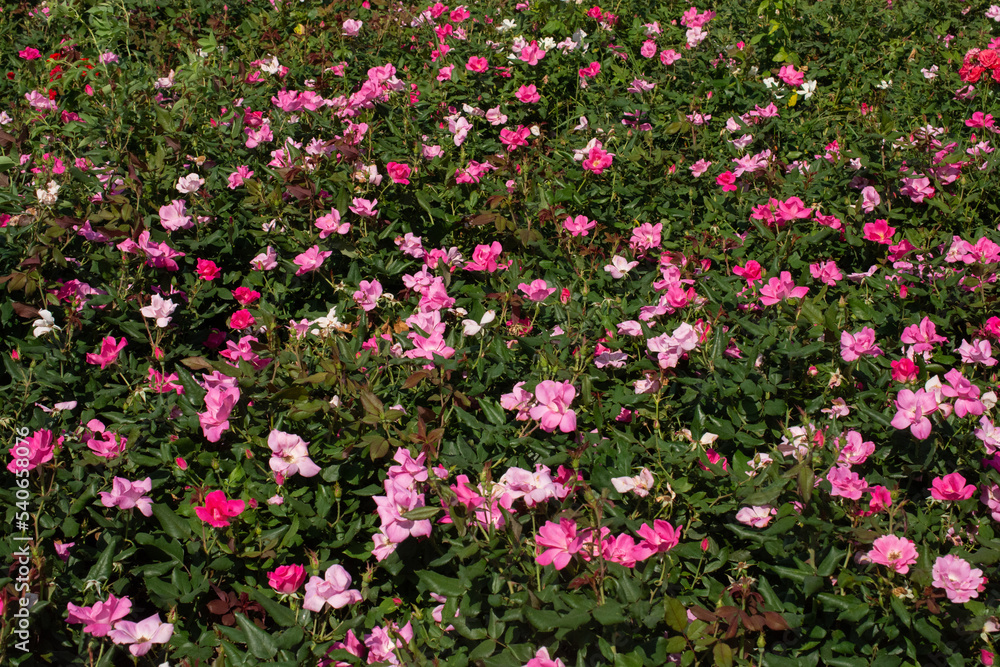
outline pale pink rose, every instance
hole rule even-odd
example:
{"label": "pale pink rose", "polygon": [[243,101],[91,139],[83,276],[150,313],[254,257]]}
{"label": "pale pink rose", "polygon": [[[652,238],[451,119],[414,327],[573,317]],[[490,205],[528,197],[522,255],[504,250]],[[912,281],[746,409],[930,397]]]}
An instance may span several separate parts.
{"label": "pale pink rose", "polygon": [[736,518],[739,522],[753,527],[760,528],[766,527],[777,513],[776,509],[768,505],[763,506],[742,507],[736,514]]}
{"label": "pale pink rose", "polygon": [[553,432],[557,427],[561,432],[568,433],[576,430],[576,412],[568,408],[576,394],[576,390],[569,381],[558,382],[547,380],[536,385],[535,396],[539,404],[530,409],[529,413],[532,419],[539,420],[541,429],[547,432]]}
{"label": "pale pink rose", "polygon": [[359,284],[359,290],[354,292],[353,297],[357,304],[361,306],[366,312],[373,310],[377,305],[377,300],[383,293],[383,288],[378,280],[370,281],[362,280]]}
{"label": "pale pink rose", "polygon": [[363,217],[377,217],[378,212],[374,207],[378,204],[378,200],[369,200],[361,198],[353,198],[351,207],[349,207],[351,211]]}
{"label": "pale pink rose", "polygon": [[909,566],[917,562],[918,555],[914,543],[910,540],[892,535],[886,535],[875,539],[870,550],[867,555],[872,562],[890,567],[897,573],[906,574],[909,570]]}
{"label": "pale pink rose", "polygon": [[295,276],[300,276],[319,269],[327,258],[333,254],[332,251],[321,251],[318,245],[314,245],[313,247],[295,257],[293,262],[300,267],[296,272]]}
{"label": "pale pink rose", "polygon": [[691,165],[690,169],[694,177],[697,178],[704,174],[708,169],[711,166],[712,162],[703,159],[699,159],[699,160]]}
{"label": "pale pink rose", "polygon": [[543,301],[549,296],[555,292],[557,288],[549,288],[545,280],[539,279],[535,279],[530,284],[524,283],[520,283],[518,288],[530,301],[537,302]]}
{"label": "pale pink rose", "polygon": [[183,200],[174,200],[169,204],[159,208],[159,213],[161,225],[168,231],[176,231],[182,229],[187,229],[194,226],[192,218],[185,215],[186,211],[186,202]]}
{"label": "pale pink rose", "polygon": [[564,228],[574,236],[585,236],[589,235],[589,230],[596,227],[596,222],[590,220],[584,215],[568,216],[564,219],[563,224]]}
{"label": "pale pink rose", "polygon": [[949,600],[955,603],[964,603],[979,596],[979,589],[987,582],[981,569],[973,569],[969,563],[960,557],[949,554],[938,558],[932,568],[932,585],[944,589]]}
{"label": "pale pink rose", "polygon": [[882,355],[882,351],[875,343],[875,334],[874,330],[868,327],[863,327],[861,330],[853,334],[845,331],[841,332],[841,355],[843,360],[849,362],[855,361],[863,355],[878,356]]}
{"label": "pale pink rose", "polygon": [[760,289],[761,303],[766,306],[773,305],[789,298],[803,298],[808,292],[808,288],[804,286],[796,286],[789,271],[781,271],[779,277],[774,277],[770,278],[767,284]]}
{"label": "pale pink rose", "polygon": [[577,526],[573,519],[561,518],[558,524],[549,521],[539,528],[535,538],[538,552],[536,556],[536,562],[541,566],[552,564],[557,571],[565,568],[571,560],[573,555],[579,552],[581,548],[581,541],[577,534]]}
{"label": "pale pink rose", "polygon": [[611,264],[605,266],[604,269],[606,272],[610,273],[613,278],[618,279],[622,278],[632,269],[638,265],[638,261],[628,261],[623,257],[616,255],[612,258]]}
{"label": "pale pink rose", "polygon": [[360,591],[353,589],[349,589],[352,579],[349,573],[342,566],[334,564],[327,569],[324,579],[314,575],[306,585],[302,608],[319,613],[327,604],[335,609],[351,604],[356,604],[362,600]]}
{"label": "pale pink rose", "polygon": [[277,267],[277,253],[272,247],[268,246],[264,253],[259,254],[252,259],[250,263],[253,269],[263,271],[271,270]]}
{"label": "pale pink rose", "polygon": [[872,213],[881,202],[880,194],[872,186],[866,186],[862,191],[862,197],[861,206],[865,213]]}
{"label": "pale pink rose", "polygon": [[152,499],[144,494],[150,493],[152,485],[151,478],[133,482],[125,478],[115,477],[111,492],[100,492],[101,502],[104,507],[117,507],[122,510],[136,508],[145,516],[152,516]]}
{"label": "pale pink rose", "polygon": [[321,230],[320,235],[320,239],[324,239],[334,233],[343,235],[349,233],[351,227],[350,223],[342,221],[340,211],[334,208],[327,214],[316,219],[315,226]]}
{"label": "pale pink rose", "polygon": [[342,35],[350,37],[353,37],[358,35],[364,23],[360,20],[348,19],[342,23]]}
{"label": "pale pink rose", "polygon": [[300,436],[272,429],[268,438],[268,445],[273,453],[269,462],[270,470],[287,478],[298,473],[304,477],[313,477],[322,470],[309,457],[307,447],[309,443],[303,440]]}
{"label": "pale pink rose", "polygon": [[860,499],[863,493],[867,490],[868,486],[867,482],[856,473],[851,471],[849,465],[841,464],[831,469],[828,473],[827,480],[832,484],[831,493],[832,496],[839,496],[854,500]]}
{"label": "pale pink rose", "polygon": [[931,424],[926,416],[938,409],[938,402],[935,398],[934,394],[923,389],[918,389],[916,393],[908,389],[903,389],[898,394],[895,403],[897,408],[897,412],[890,424],[898,429],[909,428],[914,437],[923,440],[931,433]]}
{"label": "pale pink rose", "polygon": [[116,623],[114,629],[107,634],[115,644],[129,644],[129,652],[134,656],[142,656],[149,652],[154,644],[166,644],[172,636],[174,625],[160,622],[158,613],[136,623],[122,620]]}
{"label": "pale pink rose", "polygon": [[198,174],[193,173],[182,177],[178,181],[176,185],[177,190],[182,193],[189,193],[196,192],[206,182]]}
{"label": "pale pink rose", "polygon": [[71,624],[84,623],[83,631],[97,637],[107,636],[117,622],[122,619],[130,613],[132,604],[128,597],[118,598],[111,593],[106,601],[99,601],[89,607],[81,607],[71,603],[66,604],[69,614],[65,622]]}

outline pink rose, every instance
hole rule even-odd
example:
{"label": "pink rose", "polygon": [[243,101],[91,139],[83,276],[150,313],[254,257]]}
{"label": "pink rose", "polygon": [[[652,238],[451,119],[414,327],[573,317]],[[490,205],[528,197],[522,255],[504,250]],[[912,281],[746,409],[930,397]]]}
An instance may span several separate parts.
{"label": "pink rose", "polygon": [[268,573],[269,585],[278,592],[284,594],[288,594],[293,593],[299,589],[305,581],[306,575],[305,568],[300,565],[296,564],[294,565],[287,565],[278,567],[275,571]]}

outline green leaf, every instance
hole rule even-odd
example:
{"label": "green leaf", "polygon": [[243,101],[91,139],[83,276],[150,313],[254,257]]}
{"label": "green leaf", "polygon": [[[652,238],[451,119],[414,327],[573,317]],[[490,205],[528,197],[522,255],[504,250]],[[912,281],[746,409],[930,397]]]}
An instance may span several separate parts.
{"label": "green leaf", "polygon": [[869,662],[866,658],[860,657],[840,657],[831,655],[825,658],[824,659],[825,664],[834,667],[868,667]]}
{"label": "green leaf", "polygon": [[244,631],[246,638],[246,642],[250,652],[256,657],[260,659],[268,660],[272,658],[277,654],[278,648],[269,633],[259,628],[254,624],[242,613],[235,614],[238,625]]}
{"label": "green leaf", "polygon": [[251,593],[251,597],[264,608],[270,618],[283,627],[290,627],[296,624],[296,615],[294,611],[288,607],[268,597],[264,591],[260,589],[254,589]]}
{"label": "green leaf", "polygon": [[786,352],[786,356],[790,358],[796,358],[815,355],[814,354],[822,350],[826,347],[826,343],[820,342],[816,342],[805,346],[794,348]]}
{"label": "green leaf", "polygon": [[198,406],[202,404],[206,392],[200,385],[196,383],[190,373],[184,368],[175,365],[175,372],[177,373],[179,382],[184,387],[184,397],[189,401],[192,406]]}
{"label": "green leaf", "polygon": [[624,622],[626,618],[623,612],[623,607],[620,603],[613,601],[606,601],[605,604],[595,607],[592,614],[594,619],[603,625],[614,625]]}
{"label": "green leaf", "polygon": [[479,405],[489,421],[495,425],[502,426],[507,423],[503,409],[499,406],[495,404],[490,400],[485,398],[479,398],[478,401]]}
{"label": "green leaf", "polygon": [[680,635],[675,635],[668,640],[665,647],[665,653],[671,654],[680,653],[684,651],[687,646],[687,642],[686,638]]}
{"label": "green leaf", "polygon": [[733,658],[732,649],[726,644],[721,643],[716,643],[713,649],[713,654],[715,661],[715,665],[718,667],[731,667],[733,663]]}
{"label": "green leaf", "polygon": [[787,408],[784,400],[780,399],[775,399],[771,400],[765,401],[764,406],[764,414],[770,416],[781,416],[785,415]]}
{"label": "green leaf", "polygon": [[930,642],[932,646],[938,646],[941,642],[942,637],[940,631],[929,623],[928,619],[920,618],[914,622],[914,627],[919,634],[920,634]]}
{"label": "green leaf", "polygon": [[771,566],[770,570],[782,577],[790,580],[797,584],[802,584],[808,574],[808,573],[797,569],[783,566]]}
{"label": "green leaf", "polygon": [[845,612],[853,606],[858,600],[852,596],[847,597],[828,593],[819,593],[816,597],[822,602],[823,606],[831,610],[837,610]]}
{"label": "green leaf", "polygon": [[[281,633],[275,642],[276,646],[280,649],[296,649],[302,645],[304,634],[302,627],[296,626],[287,629]],[[269,663],[275,667],[280,663]],[[296,667],[300,663],[291,663]]]}
{"label": "green leaf", "polygon": [[619,653],[615,655],[614,667],[642,667],[643,663],[642,657],[634,651],[627,654]]}
{"label": "green leaf", "polygon": [[173,604],[180,596],[180,591],[174,586],[155,577],[146,577],[144,581],[147,589],[155,595],[162,598],[164,604]]}
{"label": "green leaf", "polygon": [[178,540],[188,540],[191,536],[191,530],[188,522],[175,514],[171,508],[165,504],[161,503],[154,503],[152,509],[154,516],[156,516],[167,535]]}
{"label": "green leaf", "polygon": [[838,616],[838,620],[845,620],[852,623],[857,623],[868,616],[870,612],[870,606],[863,602],[858,602],[842,612]]}
{"label": "green leaf", "polygon": [[297,533],[299,528],[299,519],[297,515],[293,519],[289,529],[283,537],[278,548],[279,551],[291,546],[293,544],[293,540]]}
{"label": "green leaf", "polygon": [[817,593],[823,586],[825,580],[821,577],[809,575],[803,579],[803,592],[807,597]]}
{"label": "green leaf", "polygon": [[884,319],[884,315],[880,315],[873,306],[866,303],[857,297],[850,297],[848,301],[853,317],[858,320],[864,322],[875,322],[880,324]]}
{"label": "green leaf", "polygon": [[524,609],[524,614],[527,619],[534,627],[543,632],[552,632],[560,625],[561,617],[557,612],[549,610],[538,610],[528,607]]}
{"label": "green leaf", "polygon": [[442,507],[425,506],[423,507],[419,507],[402,514],[402,518],[412,521],[427,520],[436,516],[442,511]]}
{"label": "green leaf", "polygon": [[688,624],[686,609],[682,603],[675,599],[667,596],[664,600],[665,608],[665,621],[669,627],[678,632],[683,632]]}
{"label": "green leaf", "polygon": [[881,412],[877,411],[865,406],[856,403],[851,407],[855,407],[860,412],[876,422],[885,429],[894,429],[891,423],[892,419]]}
{"label": "green leaf", "polygon": [[807,656],[792,658],[782,656],[772,653],[765,653],[763,660],[763,667],[816,667],[819,662],[819,652],[815,651]]}
{"label": "green leaf", "polygon": [[492,639],[486,639],[480,643],[477,647],[470,652],[469,657],[470,660],[480,660],[490,656],[496,651],[497,643]]}
{"label": "green leaf", "polygon": [[817,567],[817,574],[824,577],[831,576],[837,566],[844,558],[846,552],[835,547],[831,547],[830,551]]}
{"label": "green leaf", "polygon": [[487,636],[487,630],[481,627],[477,628],[469,628],[467,624],[467,619],[466,615],[461,613],[450,620],[451,624],[454,625],[458,633],[464,637],[471,640],[478,641],[484,640]]}
{"label": "green leaf", "polygon": [[431,592],[448,597],[456,597],[460,596],[465,592],[466,588],[459,579],[448,577],[433,571],[423,570],[416,573],[422,583],[424,583]]}
{"label": "green leaf", "polygon": [[768,609],[781,612],[783,607],[781,602],[770,585],[766,578],[762,576],[758,578],[758,590],[764,598],[767,610]]}
{"label": "green leaf", "polygon": [[[183,548],[178,540],[168,540],[160,538],[154,540],[149,536],[137,536],[136,541],[142,544],[150,544],[162,551],[177,563],[182,563],[184,560],[184,553]],[[143,537],[149,538],[145,541],[138,538]]]}
{"label": "green leaf", "polygon": [[901,600],[894,595],[890,596],[890,603],[897,616],[898,616],[907,627],[910,627],[912,623],[912,616],[909,610],[905,606]]}
{"label": "green leaf", "polygon": [[87,580],[107,581],[111,574],[114,558],[117,554],[118,538],[111,538],[107,546],[100,555],[95,563],[91,568],[87,576]]}
{"label": "green leaf", "polygon": [[744,499],[744,502],[749,505],[771,505],[778,498],[787,486],[788,480],[782,479],[757,492],[751,494]]}
{"label": "green leaf", "polygon": [[380,417],[384,411],[384,405],[381,400],[376,397],[372,392],[366,389],[362,389],[360,392],[360,399],[366,414],[368,414]]}

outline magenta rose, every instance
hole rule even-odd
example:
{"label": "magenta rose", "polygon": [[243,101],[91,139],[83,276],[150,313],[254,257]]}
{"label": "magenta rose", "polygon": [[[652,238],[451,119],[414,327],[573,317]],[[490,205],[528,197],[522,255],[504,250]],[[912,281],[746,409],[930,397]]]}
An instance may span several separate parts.
{"label": "magenta rose", "polygon": [[269,585],[278,592],[284,594],[292,593],[299,589],[305,581],[306,575],[305,568],[300,565],[287,565],[278,567],[275,571],[268,573]]}

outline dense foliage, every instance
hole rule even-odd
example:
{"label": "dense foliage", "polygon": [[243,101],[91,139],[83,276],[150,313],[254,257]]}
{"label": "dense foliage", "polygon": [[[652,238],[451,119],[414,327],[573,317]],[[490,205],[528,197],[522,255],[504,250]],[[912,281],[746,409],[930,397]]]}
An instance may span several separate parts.
{"label": "dense foliage", "polygon": [[622,1],[610,7],[541,0],[460,5],[242,0],[55,0],[4,5],[0,17],[0,141],[0,261],[3,382],[0,418],[9,437],[4,520],[0,662],[13,665],[602,665],[992,665],[999,620],[1000,427],[995,426],[998,235],[994,110],[1000,108],[1000,8],[975,1],[721,1],[712,6]]}

